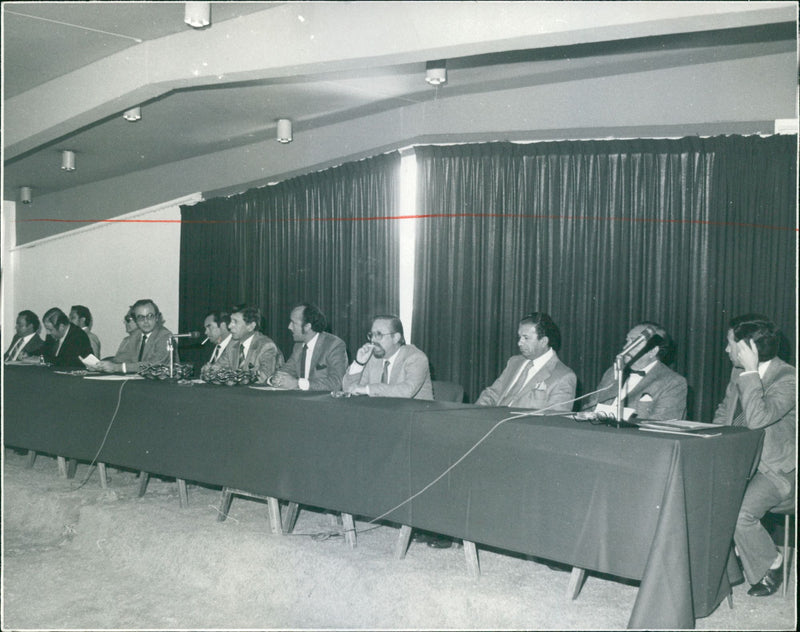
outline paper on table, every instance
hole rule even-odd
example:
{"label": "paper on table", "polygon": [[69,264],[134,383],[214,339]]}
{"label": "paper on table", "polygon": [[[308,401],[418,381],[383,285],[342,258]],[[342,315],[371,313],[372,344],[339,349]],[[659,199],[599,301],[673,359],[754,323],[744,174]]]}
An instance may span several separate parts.
{"label": "paper on table", "polygon": [[111,374],[105,375],[88,375],[84,376],[84,379],[95,380],[106,380],[110,381],[125,380],[133,380],[144,379],[144,377],[140,375],[133,374],[129,375]]}
{"label": "paper on table", "polygon": [[90,353],[85,358],[79,356],[82,363],[88,368],[94,368],[101,362],[94,354]]}
{"label": "paper on table", "polygon": [[700,430],[719,430],[719,425],[715,424],[676,419],[672,420],[651,420],[643,419],[637,423],[642,427],[656,429],[669,430],[679,432],[692,432]]}

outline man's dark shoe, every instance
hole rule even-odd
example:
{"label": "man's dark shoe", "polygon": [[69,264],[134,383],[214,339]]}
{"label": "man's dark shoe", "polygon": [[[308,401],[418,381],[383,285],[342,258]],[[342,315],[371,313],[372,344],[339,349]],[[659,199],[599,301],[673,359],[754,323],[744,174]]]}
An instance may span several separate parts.
{"label": "man's dark shoe", "polygon": [[427,540],[427,546],[433,548],[442,549],[451,548],[453,544],[453,540],[446,536],[434,535]]}
{"label": "man's dark shoe", "polygon": [[751,586],[747,595],[760,597],[772,595],[776,592],[782,583],[782,578],[783,564],[777,568],[768,570],[767,574],[757,583]]}

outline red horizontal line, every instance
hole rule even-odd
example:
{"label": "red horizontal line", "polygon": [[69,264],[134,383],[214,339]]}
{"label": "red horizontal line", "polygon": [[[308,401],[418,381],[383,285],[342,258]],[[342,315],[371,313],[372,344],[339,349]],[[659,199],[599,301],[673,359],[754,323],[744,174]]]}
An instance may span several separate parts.
{"label": "red horizontal line", "polygon": [[18,219],[17,222],[91,223],[134,223],[157,224],[206,224],[288,222],[330,222],[375,221],[410,219],[464,218],[517,218],[557,220],[641,222],[671,224],[694,224],[712,226],[719,226],[798,231],[797,227],[791,227],[733,222],[719,222],[703,220],[610,217],[606,218],[585,216],[524,215],[495,213],[444,213],[440,214],[425,214],[344,218],[288,218],[237,220],[164,220],[142,219],[68,219],[36,218]]}

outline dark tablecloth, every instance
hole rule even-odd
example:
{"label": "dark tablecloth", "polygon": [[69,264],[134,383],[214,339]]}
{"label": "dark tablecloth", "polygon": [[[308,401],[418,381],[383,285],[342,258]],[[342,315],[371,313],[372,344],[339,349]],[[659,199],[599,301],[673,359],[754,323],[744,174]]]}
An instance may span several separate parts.
{"label": "dark tablecloth", "polygon": [[[720,436],[706,439],[589,425],[561,417],[528,417],[504,422],[468,456],[429,490],[387,515],[385,519],[480,543],[642,581],[628,626],[647,629],[693,627],[695,618],[709,615],[730,590],[725,569],[738,510],[763,432],[720,427]],[[508,409],[399,399],[335,398],[323,393],[268,392],[245,388],[143,381],[99,381],[58,374],[41,367],[5,367],[5,444],[85,460],[94,460],[205,483],[228,486],[259,494],[369,517],[378,517],[419,491],[510,414]]]}

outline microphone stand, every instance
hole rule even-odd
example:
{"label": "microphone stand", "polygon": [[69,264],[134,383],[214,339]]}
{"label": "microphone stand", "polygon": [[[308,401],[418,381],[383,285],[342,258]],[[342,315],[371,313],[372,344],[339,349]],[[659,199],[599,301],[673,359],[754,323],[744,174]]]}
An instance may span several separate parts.
{"label": "microphone stand", "polygon": [[616,423],[616,427],[620,428],[620,420],[622,420],[624,408],[622,395],[623,383],[624,368],[626,364],[626,359],[624,354],[620,354],[615,357],[614,365],[614,369],[617,382],[617,400]]}
{"label": "microphone stand", "polygon": [[169,376],[171,380],[174,376],[174,351],[173,336],[169,336],[167,346],[169,354]]}

